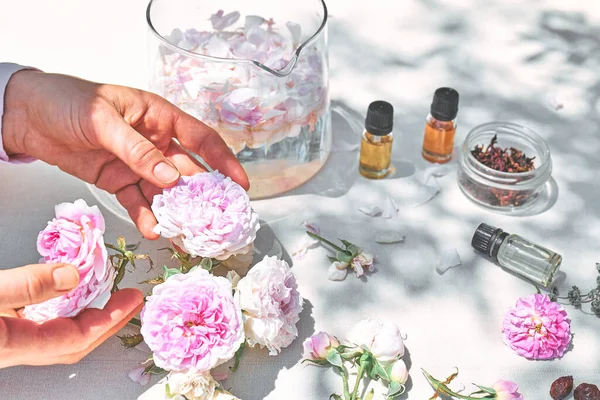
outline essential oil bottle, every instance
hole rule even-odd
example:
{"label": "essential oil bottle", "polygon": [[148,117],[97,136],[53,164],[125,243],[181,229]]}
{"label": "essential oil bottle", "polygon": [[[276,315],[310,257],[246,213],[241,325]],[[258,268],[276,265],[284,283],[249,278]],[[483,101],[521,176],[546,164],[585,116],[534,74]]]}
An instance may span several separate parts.
{"label": "essential oil bottle", "polygon": [[553,281],[562,261],[562,256],[555,252],[538,245],[520,236],[505,232],[501,229],[482,223],[477,229],[472,240],[472,245],[476,250],[485,254],[489,257],[496,261],[503,267],[533,282],[546,287],[550,286]]}
{"label": "essential oil bottle", "polygon": [[359,172],[365,177],[371,179],[379,179],[383,178],[388,174],[390,169],[393,135],[393,107],[390,103],[383,101],[375,101],[369,105],[365,122],[365,130],[362,137],[360,153]]}
{"label": "essential oil bottle", "polygon": [[458,109],[459,95],[457,91],[451,88],[444,87],[436,90],[434,96],[429,115],[427,116],[422,151],[422,155],[427,161],[435,163],[445,163],[451,160],[453,152],[455,134],[457,125],[456,120]]}

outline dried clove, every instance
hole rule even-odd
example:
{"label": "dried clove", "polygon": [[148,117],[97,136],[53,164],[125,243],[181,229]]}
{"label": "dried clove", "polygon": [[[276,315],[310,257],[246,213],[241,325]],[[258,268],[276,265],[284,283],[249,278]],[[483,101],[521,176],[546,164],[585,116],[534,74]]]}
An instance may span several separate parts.
{"label": "dried clove", "polygon": [[550,390],[550,395],[553,400],[561,400],[566,398],[571,392],[573,388],[573,376],[564,376],[555,380],[552,384]]}
{"label": "dried clove", "polygon": [[578,385],[574,392],[574,400],[600,400],[600,389],[596,385],[585,383],[581,383],[583,384]]}

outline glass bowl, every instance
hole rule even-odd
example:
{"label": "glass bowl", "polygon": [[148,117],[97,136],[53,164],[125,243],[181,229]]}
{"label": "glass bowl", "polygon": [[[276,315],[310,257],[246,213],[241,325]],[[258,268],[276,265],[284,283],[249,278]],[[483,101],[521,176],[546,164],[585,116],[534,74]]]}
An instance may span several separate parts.
{"label": "glass bowl", "polygon": [[222,0],[218,2],[206,0],[151,0],[147,9],[147,21],[149,29],[150,89],[216,130],[236,155],[248,174],[251,186],[249,194],[252,199],[276,196],[303,184],[318,172],[325,163],[331,147],[331,123],[328,72],[327,24],[328,14],[324,0],[287,1],[284,8],[279,0]]}
{"label": "glass bowl", "polygon": [[[468,198],[480,206],[497,212],[506,213],[520,212],[533,206],[550,178],[552,171],[552,164],[549,147],[541,137],[529,128],[510,122],[492,122],[475,127],[464,140],[460,154],[457,178],[459,187]],[[522,151],[529,158],[534,157],[534,169],[530,171],[515,173],[497,171],[482,164],[473,156],[472,151],[476,145],[483,145],[485,150],[494,136],[497,136],[497,146],[501,148],[515,148]]]}

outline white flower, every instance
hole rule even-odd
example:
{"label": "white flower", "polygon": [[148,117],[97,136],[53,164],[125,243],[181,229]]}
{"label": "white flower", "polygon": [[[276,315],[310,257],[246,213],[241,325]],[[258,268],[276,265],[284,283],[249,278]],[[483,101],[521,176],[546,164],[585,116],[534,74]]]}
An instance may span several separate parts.
{"label": "white flower", "polygon": [[350,264],[338,261],[334,261],[331,265],[328,270],[328,279],[333,281],[337,281],[344,280],[347,274],[347,268]]}
{"label": "white flower", "polygon": [[296,324],[299,320],[299,314],[302,310],[302,299],[297,289],[296,278],[285,261],[276,258],[267,256],[250,270],[247,275],[238,282],[235,295],[236,302],[242,310],[245,321],[245,330],[247,343],[251,347],[257,345],[268,348],[270,355],[275,355],[283,348],[288,346],[298,335]]}
{"label": "white flower", "polygon": [[364,269],[366,268],[368,272],[372,272],[374,269],[373,262],[374,264],[374,256],[368,253],[362,252],[356,256],[352,261],[351,265],[355,272],[357,278],[362,276],[364,273]]}
{"label": "white flower", "polygon": [[212,377],[209,372],[200,373],[187,371],[189,372],[170,372],[167,379],[168,379],[169,389],[171,394],[185,396],[186,399],[191,400],[212,400],[218,384]]}
{"label": "white flower", "polygon": [[227,391],[217,390],[214,395],[212,399],[213,400],[241,400]]}
{"label": "white flower", "polygon": [[407,381],[409,375],[407,366],[403,360],[399,359],[399,360],[395,361],[391,368],[390,372],[390,376],[391,380],[397,382],[404,385]]}
{"label": "white flower", "polygon": [[347,338],[349,342],[370,351],[380,364],[387,366],[404,355],[404,345],[401,333],[397,325],[387,322],[367,319],[360,322],[351,330]]}

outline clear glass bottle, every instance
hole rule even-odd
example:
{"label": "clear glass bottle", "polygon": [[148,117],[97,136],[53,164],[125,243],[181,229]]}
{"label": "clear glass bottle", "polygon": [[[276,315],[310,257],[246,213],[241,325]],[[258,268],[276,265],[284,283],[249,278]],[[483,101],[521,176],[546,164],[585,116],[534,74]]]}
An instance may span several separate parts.
{"label": "clear glass bottle", "polygon": [[562,261],[562,256],[553,251],[538,245],[518,235],[506,233],[501,229],[482,223],[477,229],[472,240],[472,245],[476,250],[485,254],[489,257],[496,261],[503,267],[533,282],[541,285],[547,287],[551,285],[559,268]]}
{"label": "clear glass bottle", "polygon": [[365,122],[365,130],[362,137],[360,154],[359,171],[364,177],[371,179],[380,179],[385,177],[389,172],[390,168],[393,139],[393,107],[390,103],[383,101],[375,101],[370,104],[368,110]]}
{"label": "clear glass bottle", "polygon": [[423,158],[430,162],[439,163],[445,163],[451,160],[453,152],[455,131],[457,127],[456,120],[458,109],[459,95],[457,91],[451,88],[444,87],[436,90],[434,96],[429,115],[427,116],[423,143],[422,152]]}

